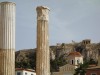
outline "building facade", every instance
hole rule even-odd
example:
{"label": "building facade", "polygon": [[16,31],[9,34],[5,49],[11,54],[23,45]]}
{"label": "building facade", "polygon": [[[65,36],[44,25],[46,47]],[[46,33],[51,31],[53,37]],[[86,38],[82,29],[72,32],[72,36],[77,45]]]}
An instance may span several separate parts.
{"label": "building facade", "polygon": [[16,75],[36,75],[36,72],[34,70],[30,69],[17,68],[16,67],[15,74]]}
{"label": "building facade", "polygon": [[67,58],[68,62],[69,63],[63,66],[59,67],[59,72],[54,72],[50,75],[74,75],[75,71],[75,69],[79,66],[77,65],[81,63],[82,65],[83,63],[83,56],[78,52],[73,52],[69,53],[69,54]]}
{"label": "building facade", "polygon": [[96,67],[87,68],[86,73],[86,75],[100,75],[100,66],[96,66]]}

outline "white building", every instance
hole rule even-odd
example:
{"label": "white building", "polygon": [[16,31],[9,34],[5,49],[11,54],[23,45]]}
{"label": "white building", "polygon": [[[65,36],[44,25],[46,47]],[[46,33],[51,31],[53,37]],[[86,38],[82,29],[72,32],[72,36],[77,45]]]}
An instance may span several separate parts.
{"label": "white building", "polygon": [[16,67],[15,74],[16,75],[36,75],[36,74],[35,70],[29,69],[17,68]]}
{"label": "white building", "polygon": [[79,63],[83,64],[83,56],[78,52],[71,52],[68,56],[67,58],[68,62],[69,63],[63,66],[59,67],[59,72],[53,72],[52,75],[73,75],[75,71],[75,70],[78,66]]}
{"label": "white building", "polygon": [[78,66],[78,64],[83,64],[83,56],[78,52],[71,52],[68,56],[67,61],[68,59],[68,64],[75,66],[76,69]]}

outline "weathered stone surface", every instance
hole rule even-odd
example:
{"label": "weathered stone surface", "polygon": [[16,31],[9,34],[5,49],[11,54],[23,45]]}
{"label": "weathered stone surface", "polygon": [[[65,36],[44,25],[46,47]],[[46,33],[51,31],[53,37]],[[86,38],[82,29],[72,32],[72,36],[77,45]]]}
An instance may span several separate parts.
{"label": "weathered stone surface", "polygon": [[49,12],[49,8],[45,6],[41,6],[37,7],[36,11],[37,9],[37,13],[38,15],[37,16],[37,20],[45,20],[49,21],[49,14],[48,16]]}
{"label": "weathered stone surface", "polygon": [[36,71],[37,75],[50,75],[50,57],[49,46],[48,31],[48,17],[49,9],[48,8],[43,6],[38,6],[40,7],[37,7],[36,11],[37,9],[37,57],[36,61],[37,59],[36,64]]}
{"label": "weathered stone surface", "polygon": [[15,75],[15,3],[9,2],[1,2],[0,5],[0,75]]}

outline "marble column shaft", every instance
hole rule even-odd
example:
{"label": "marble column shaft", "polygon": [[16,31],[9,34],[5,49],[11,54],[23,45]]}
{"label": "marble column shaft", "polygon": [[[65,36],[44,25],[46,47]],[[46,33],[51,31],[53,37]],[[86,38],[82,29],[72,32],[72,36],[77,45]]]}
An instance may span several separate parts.
{"label": "marble column shaft", "polygon": [[36,74],[39,75],[50,75],[50,57],[49,46],[48,31],[48,22],[49,16],[48,18],[49,10],[47,7],[43,6],[38,6],[40,7],[37,7],[36,11],[37,9],[37,51],[35,52],[37,52],[36,56],[37,54],[36,65]]}
{"label": "marble column shaft", "polygon": [[0,5],[0,75],[15,75],[15,8],[16,4],[11,2],[1,2]]}

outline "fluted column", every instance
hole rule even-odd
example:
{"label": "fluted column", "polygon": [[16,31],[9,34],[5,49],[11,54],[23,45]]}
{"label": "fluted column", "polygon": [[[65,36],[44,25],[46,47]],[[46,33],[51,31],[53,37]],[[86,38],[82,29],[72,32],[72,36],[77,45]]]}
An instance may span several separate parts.
{"label": "fluted column", "polygon": [[0,75],[15,75],[15,3],[9,2],[1,2],[0,5]]}
{"label": "fluted column", "polygon": [[43,6],[38,6],[40,7],[37,7],[36,11],[37,9],[37,52],[36,67],[36,74],[39,75],[50,75],[50,59],[49,46],[48,31],[48,22],[49,16],[48,18],[49,10],[47,7]]}

